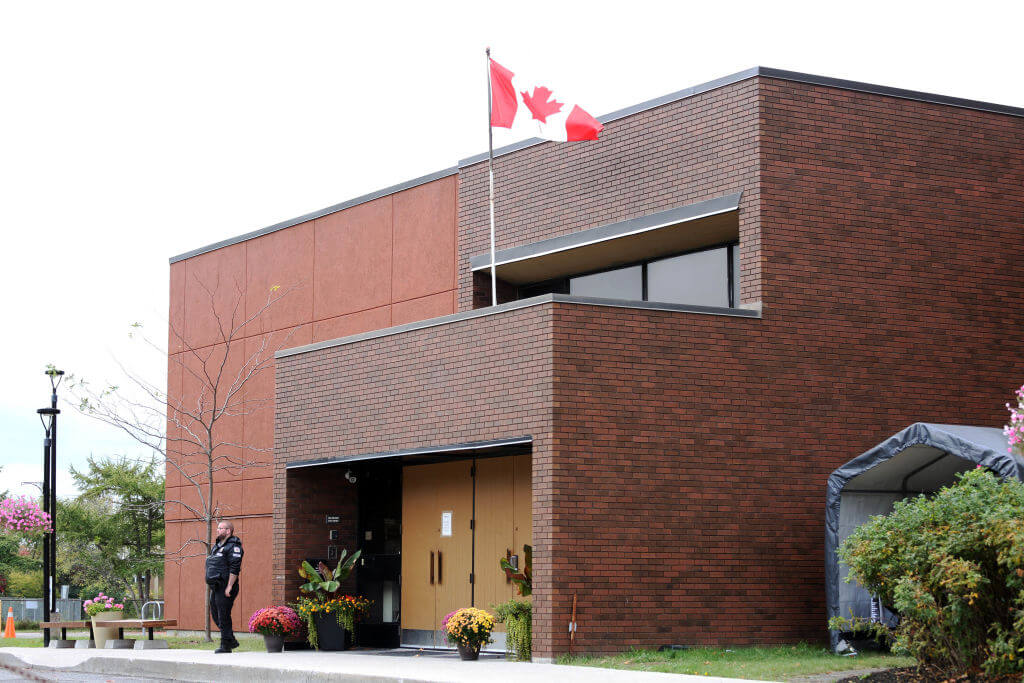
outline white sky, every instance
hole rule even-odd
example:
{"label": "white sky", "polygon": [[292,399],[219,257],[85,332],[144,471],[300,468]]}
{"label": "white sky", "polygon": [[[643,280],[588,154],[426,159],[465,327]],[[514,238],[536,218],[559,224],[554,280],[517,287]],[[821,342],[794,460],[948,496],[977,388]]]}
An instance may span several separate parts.
{"label": "white sky", "polygon": [[[517,73],[544,74],[551,88],[598,115],[753,66],[763,65],[1024,107],[1020,41],[1023,12],[1019,3],[815,2],[444,3],[240,2],[0,2],[0,252],[4,297],[0,360],[0,487],[31,493],[20,481],[41,479],[41,427],[34,411],[50,402],[44,368],[48,362],[97,382],[118,377],[114,356],[159,382],[167,367],[158,355],[133,353],[126,338],[129,322],[143,321],[156,339],[166,339],[168,257],[449,166],[487,148],[484,46],[491,45],[496,59]],[[142,453],[110,429],[72,414],[64,405],[59,441],[60,466],[81,465],[88,454]],[[58,494],[74,492],[63,473]],[[499,129],[495,146],[515,141]],[[1022,378],[1007,378],[1007,397]]]}

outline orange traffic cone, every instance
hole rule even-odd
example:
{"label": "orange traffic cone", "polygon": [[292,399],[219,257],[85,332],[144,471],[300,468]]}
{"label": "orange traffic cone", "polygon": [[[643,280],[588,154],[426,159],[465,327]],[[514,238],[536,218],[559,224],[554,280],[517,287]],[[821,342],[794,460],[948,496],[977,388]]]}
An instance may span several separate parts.
{"label": "orange traffic cone", "polygon": [[8,615],[6,621],[6,625],[4,633],[4,638],[15,638],[15,627],[13,613],[13,608],[9,606]]}

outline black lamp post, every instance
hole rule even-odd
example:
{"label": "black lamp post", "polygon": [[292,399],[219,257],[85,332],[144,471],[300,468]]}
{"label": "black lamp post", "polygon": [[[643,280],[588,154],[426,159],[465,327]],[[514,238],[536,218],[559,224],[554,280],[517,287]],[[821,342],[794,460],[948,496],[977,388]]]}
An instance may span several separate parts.
{"label": "black lamp post", "polygon": [[[37,410],[45,430],[43,459],[44,463],[43,498],[43,511],[49,514],[51,522],[51,530],[43,536],[43,611],[44,621],[50,621],[51,613],[56,608],[55,593],[56,555],[56,489],[57,415],[61,412],[57,407],[57,389],[65,372],[51,367],[46,372],[51,382],[51,407]],[[49,629],[43,629],[44,647],[49,646]]]}

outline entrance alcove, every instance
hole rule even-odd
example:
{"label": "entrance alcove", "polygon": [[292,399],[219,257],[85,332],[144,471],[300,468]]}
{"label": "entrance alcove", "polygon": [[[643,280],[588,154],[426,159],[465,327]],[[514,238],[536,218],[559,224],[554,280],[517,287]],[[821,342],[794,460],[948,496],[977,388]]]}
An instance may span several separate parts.
{"label": "entrance alcove", "polygon": [[[289,500],[289,557],[336,565],[339,550],[362,550],[350,589],[373,601],[369,617],[360,625],[359,645],[371,647],[450,648],[439,632],[441,620],[453,610],[471,605],[485,609],[514,596],[514,586],[499,568],[498,558],[511,554],[522,557],[522,545],[532,545],[532,438],[524,437],[297,462],[287,465]],[[503,628],[498,624],[490,650],[505,651]]]}

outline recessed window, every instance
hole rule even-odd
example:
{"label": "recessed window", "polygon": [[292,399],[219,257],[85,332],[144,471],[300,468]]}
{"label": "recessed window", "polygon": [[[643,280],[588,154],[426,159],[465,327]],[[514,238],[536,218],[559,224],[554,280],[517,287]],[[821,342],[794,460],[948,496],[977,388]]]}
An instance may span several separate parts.
{"label": "recessed window", "polygon": [[733,243],[581,275],[554,279],[519,287],[519,297],[524,298],[549,293],[568,293],[575,296],[734,308],[739,300],[739,268],[738,245]]}
{"label": "recessed window", "polygon": [[647,266],[647,300],[657,302],[728,307],[730,295],[729,278],[729,248],[718,248],[705,250],[651,262]]}
{"label": "recessed window", "polygon": [[643,267],[638,265],[570,278],[570,295],[605,298],[643,300]]}

